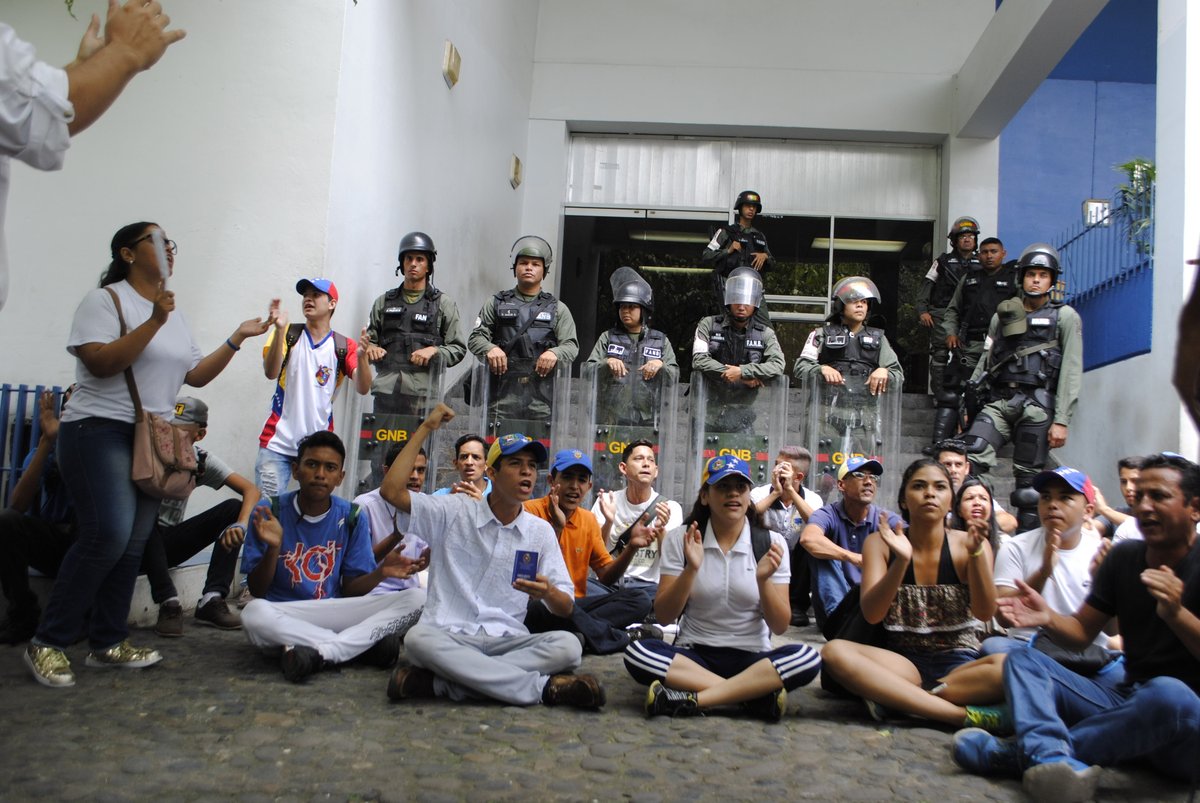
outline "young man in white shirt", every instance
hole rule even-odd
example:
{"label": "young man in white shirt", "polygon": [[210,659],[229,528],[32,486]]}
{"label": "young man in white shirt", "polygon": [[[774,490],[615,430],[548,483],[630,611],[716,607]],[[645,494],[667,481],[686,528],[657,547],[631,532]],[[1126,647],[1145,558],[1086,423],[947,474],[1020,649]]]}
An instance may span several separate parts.
{"label": "young man in white shirt", "polygon": [[[397,525],[399,514],[395,507],[382,498],[379,488],[358,495],[353,501],[363,515],[367,516],[373,545],[372,549],[376,562],[381,561],[390,553],[398,549],[400,554],[423,565],[428,563],[429,547],[422,539],[402,533]],[[417,573],[406,577],[387,577],[368,593],[372,595],[419,587],[420,583]],[[418,455],[406,485],[410,491],[419,492],[424,485],[428,464],[427,456],[423,448]],[[389,449],[384,458],[383,470],[385,475],[402,449],[402,444],[396,444]]]}
{"label": "young man in white shirt", "polygon": [[490,447],[487,458],[493,489],[483,500],[464,494],[429,496],[407,489],[407,478],[428,435],[455,416],[445,404],[438,404],[409,440],[383,480],[381,496],[397,508],[399,529],[428,541],[431,551],[428,597],[421,619],[405,636],[405,650],[411,665],[395,669],[386,693],[394,701],[441,696],[458,701],[481,697],[518,705],[565,705],[596,710],[606,702],[605,690],[594,676],[569,674],[581,664],[582,645],[574,634],[564,631],[530,634],[524,623],[530,599],[540,600],[556,616],[569,616],[574,606],[574,589],[551,524],[525,511],[523,504],[532,496],[539,466],[548,459],[544,445],[518,432],[501,436]]}
{"label": "young man in white shirt", "polygon": [[813,511],[822,506],[822,499],[817,493],[802,485],[812,464],[812,455],[807,449],[797,446],[784,446],[776,457],[770,483],[751,489],[751,499],[769,529],[783,536],[788,545],[792,578],[790,589],[792,611],[791,626],[806,627],[810,624],[808,613],[811,601],[811,578],[807,551],[799,546],[800,535]]}

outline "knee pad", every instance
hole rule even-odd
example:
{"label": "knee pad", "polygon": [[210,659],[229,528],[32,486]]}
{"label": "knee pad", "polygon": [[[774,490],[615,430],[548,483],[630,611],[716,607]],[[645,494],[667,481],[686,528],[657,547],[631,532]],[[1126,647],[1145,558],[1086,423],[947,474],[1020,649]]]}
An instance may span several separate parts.
{"label": "knee pad", "polygon": [[955,387],[950,386],[947,376],[947,384],[938,392],[934,396],[935,407],[940,409],[949,408],[958,409],[960,401],[960,395],[956,392]]}
{"label": "knee pad", "polygon": [[984,410],[976,416],[969,430],[962,438],[969,454],[980,454],[985,448],[989,443],[994,449],[998,449],[1003,445],[1004,441],[991,416]]}
{"label": "knee pad", "polygon": [[1010,503],[1014,508],[1023,509],[1031,508],[1036,509],[1040,499],[1040,494],[1031,487],[1018,487],[1013,490],[1010,496]]}
{"label": "knee pad", "polygon": [[1034,424],[1022,422],[1018,424],[1014,431],[1013,438],[1013,455],[1012,460],[1014,465],[1030,469],[1036,472],[1041,470],[1046,464],[1049,452],[1048,439],[1048,432],[1053,422],[1049,417],[1043,422]]}

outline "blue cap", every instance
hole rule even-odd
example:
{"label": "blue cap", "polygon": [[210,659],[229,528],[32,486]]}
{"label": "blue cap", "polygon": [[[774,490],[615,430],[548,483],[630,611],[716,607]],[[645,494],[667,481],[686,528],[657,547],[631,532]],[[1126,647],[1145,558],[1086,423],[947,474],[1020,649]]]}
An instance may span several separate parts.
{"label": "blue cap", "polygon": [[521,433],[511,433],[499,437],[491,444],[487,456],[486,464],[493,467],[501,455],[511,455],[526,449],[532,450],[539,465],[547,460],[548,454],[547,450],[541,442]]}
{"label": "blue cap", "polygon": [[1086,501],[1090,504],[1095,503],[1095,489],[1089,477],[1084,473],[1076,469],[1064,466],[1060,466],[1052,470],[1043,471],[1034,477],[1031,485],[1035,491],[1041,492],[1045,489],[1047,484],[1055,479],[1061,479],[1071,488],[1085,497]]}
{"label": "blue cap", "polygon": [[752,483],[748,464],[739,457],[732,455],[721,455],[711,459],[706,463],[702,479],[704,484],[713,485],[730,476],[739,476]]}
{"label": "blue cap", "polygon": [[883,472],[882,464],[876,460],[860,456],[847,458],[838,471],[837,477],[840,481],[845,478],[847,474],[857,471],[866,471],[880,477]]}
{"label": "blue cap", "polygon": [[551,467],[551,471],[559,473],[573,466],[583,466],[590,474],[593,471],[592,464],[589,456],[580,450],[574,449],[565,449],[556,453]]}
{"label": "blue cap", "polygon": [[306,291],[310,287],[329,296],[334,301],[338,301],[338,292],[336,287],[331,280],[323,278],[316,278],[314,279],[302,279],[296,283],[296,290],[299,294],[303,295]]}

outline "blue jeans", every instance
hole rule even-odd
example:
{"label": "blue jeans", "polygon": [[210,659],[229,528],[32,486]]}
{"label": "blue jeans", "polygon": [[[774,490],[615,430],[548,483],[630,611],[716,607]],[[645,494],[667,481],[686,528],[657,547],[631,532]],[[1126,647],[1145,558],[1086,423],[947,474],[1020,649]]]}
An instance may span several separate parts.
{"label": "blue jeans", "polygon": [[[1139,758],[1148,760],[1158,771],[1180,780],[1193,780],[1196,773],[1196,758],[1200,753],[1200,698],[1184,683],[1174,678],[1161,676],[1138,684],[1106,685],[1106,677],[1088,678],[1072,672],[1035,649],[1019,649],[1007,653],[1003,670],[1005,690],[1014,721],[1022,763],[1026,767],[1071,758],[1089,765],[1111,766]],[[1108,666],[1100,674],[1107,677]]]}
{"label": "blue jeans", "polygon": [[255,466],[255,483],[265,497],[278,496],[287,491],[288,485],[293,477],[292,468],[296,458],[291,457],[260,447]]}
{"label": "blue jeans", "polygon": [[127,618],[145,543],[156,520],[159,500],[140,492],[131,480],[133,424],[98,417],[60,424],[57,452],[62,478],[70,494],[77,516],[77,538],[63,560],[33,643],[63,648],[75,642],[84,631],[86,614],[91,610],[87,636],[93,649],[106,649],[128,638]]}

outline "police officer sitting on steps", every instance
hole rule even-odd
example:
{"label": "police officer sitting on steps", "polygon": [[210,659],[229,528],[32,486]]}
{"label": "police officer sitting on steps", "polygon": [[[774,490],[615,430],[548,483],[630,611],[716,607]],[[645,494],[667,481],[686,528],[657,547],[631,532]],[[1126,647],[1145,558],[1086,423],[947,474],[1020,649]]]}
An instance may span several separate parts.
{"label": "police officer sitting on steps", "polygon": [[1010,440],[1014,443],[1013,466],[1016,487],[1011,498],[1022,532],[1038,526],[1037,504],[1040,495],[1032,487],[1034,477],[1046,466],[1049,450],[1066,444],[1068,428],[1077,404],[1082,372],[1082,334],[1080,317],[1072,307],[1052,301],[1049,295],[1061,271],[1057,249],[1042,242],[1027,247],[1018,260],[1018,275],[1022,290],[1020,298],[1001,302],[989,326],[984,358],[977,365],[970,383],[988,387],[994,400],[987,404],[976,417],[964,439],[979,471],[986,471],[996,464],[996,450]]}
{"label": "police officer sitting on steps", "polygon": [[368,360],[379,365],[371,390],[375,400],[374,412],[419,415],[421,402],[429,391],[429,366],[435,360],[440,360],[444,369],[456,365],[465,357],[466,345],[460,331],[457,305],[431,283],[437,252],[432,239],[426,233],[415,231],[407,234],[400,240],[397,273],[403,272],[403,283],[378,297],[372,306],[367,331],[370,341],[366,349]]}
{"label": "police officer sitting on steps", "polygon": [[489,403],[498,417],[549,421],[552,399],[549,380],[558,364],[568,367],[579,354],[575,323],[569,309],[552,294],[543,290],[542,285],[552,263],[552,249],[543,238],[527,235],[518,239],[511,248],[510,259],[517,284],[514,289],[499,292],[483,306],[468,340],[468,349],[487,364],[493,379]]}

